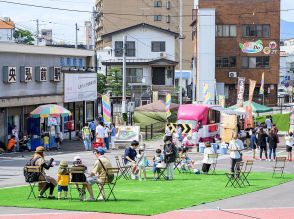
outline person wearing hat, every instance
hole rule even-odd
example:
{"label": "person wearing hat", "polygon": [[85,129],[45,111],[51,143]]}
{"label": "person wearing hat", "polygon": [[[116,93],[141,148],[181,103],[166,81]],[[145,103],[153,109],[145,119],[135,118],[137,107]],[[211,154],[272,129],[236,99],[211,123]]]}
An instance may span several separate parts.
{"label": "person wearing hat", "polygon": [[35,151],[34,155],[32,159],[33,166],[41,166],[42,170],[42,174],[40,176],[39,180],[42,181],[47,181],[44,183],[40,183],[39,185],[40,191],[40,195],[39,193],[38,198],[45,198],[44,194],[49,188],[49,194],[48,199],[53,199],[55,198],[53,194],[54,190],[54,189],[57,184],[56,180],[54,178],[47,175],[46,174],[44,170],[44,169],[49,170],[52,166],[53,168],[53,163],[54,159],[52,157],[47,165],[45,162],[44,156],[45,148],[42,146],[38,146]]}
{"label": "person wearing hat", "polygon": [[57,177],[58,177],[58,200],[62,199],[61,198],[61,194],[63,190],[64,192],[64,199],[67,199],[68,190],[69,178],[69,174],[68,163],[66,161],[62,160],[59,165]]}
{"label": "person wearing hat", "polygon": [[[103,148],[99,147],[94,152],[95,155],[97,159],[94,165],[93,169],[90,174],[90,175],[87,180],[88,182],[91,186],[94,184],[98,184],[99,187],[101,192],[100,196],[97,198],[100,200],[104,200],[105,196],[104,189],[104,184],[112,181],[114,179],[109,177],[114,175],[107,175],[107,168],[112,168],[112,166],[109,159],[103,154],[105,154],[105,150]],[[93,197],[91,197],[87,200],[92,201],[93,201]]]}
{"label": "person wearing hat", "polygon": [[168,180],[172,180],[174,177],[174,163],[176,159],[177,148],[176,147],[170,140],[170,139],[165,137],[164,142],[164,158],[166,165],[166,179]]}

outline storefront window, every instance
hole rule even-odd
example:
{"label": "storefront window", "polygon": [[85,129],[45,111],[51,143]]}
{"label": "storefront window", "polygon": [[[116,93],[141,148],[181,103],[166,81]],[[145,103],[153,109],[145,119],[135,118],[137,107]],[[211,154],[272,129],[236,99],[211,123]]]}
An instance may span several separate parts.
{"label": "storefront window", "polygon": [[94,120],[94,102],[87,102],[86,105],[86,118],[87,122],[95,121]]}
{"label": "storefront window", "polygon": [[7,124],[8,129],[8,133],[10,136],[12,132],[12,128],[13,130],[14,126],[17,126],[18,130],[21,131],[21,108],[10,108],[8,111],[8,124]]}

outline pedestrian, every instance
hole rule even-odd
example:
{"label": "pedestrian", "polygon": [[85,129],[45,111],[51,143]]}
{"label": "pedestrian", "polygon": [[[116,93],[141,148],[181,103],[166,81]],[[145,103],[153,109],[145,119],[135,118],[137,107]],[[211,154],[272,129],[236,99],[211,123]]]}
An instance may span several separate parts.
{"label": "pedestrian", "polygon": [[89,127],[91,131],[91,142],[93,142],[95,138],[96,126],[96,125],[95,121],[92,121],[89,125]]}
{"label": "pedestrian", "polygon": [[104,143],[107,150],[111,149],[109,147],[109,128],[107,124],[105,125],[104,126]]}
{"label": "pedestrian", "polygon": [[56,134],[55,141],[57,145],[57,150],[60,150],[61,149],[60,146],[62,144],[63,136],[62,138],[62,133],[60,132]]}
{"label": "pedestrian", "polygon": [[260,151],[260,160],[262,160],[262,156],[263,150],[265,154],[266,160],[268,159],[267,150],[267,142],[266,138],[269,136],[265,133],[263,128],[260,128],[260,130],[258,134],[258,144]]}
{"label": "pedestrian", "polygon": [[[104,186],[106,183],[110,183],[114,180],[114,175],[112,174],[107,173],[107,169],[112,167],[110,160],[103,154],[105,154],[105,150],[103,148],[99,147],[98,149],[97,147],[94,153],[97,159],[92,170],[88,179],[88,183],[92,186],[94,184],[98,184],[100,192],[101,192],[99,198],[98,196],[98,200],[105,200],[106,196],[105,197]],[[91,197],[87,200],[91,201],[95,201],[94,197]]]}
{"label": "pedestrian", "polygon": [[166,165],[166,180],[173,180],[174,176],[174,163],[176,159],[177,148],[176,147],[170,140],[171,139],[165,138],[164,141],[164,158]]}
{"label": "pedestrian", "polygon": [[7,145],[6,150],[9,152],[15,151],[16,142],[15,137],[14,135],[11,135]]}
{"label": "pedestrian", "polygon": [[103,147],[104,145],[104,123],[102,122],[100,122],[96,128],[96,141],[102,142]]}
{"label": "pedestrian", "polygon": [[111,126],[110,130],[111,132],[111,142],[112,148],[113,150],[117,148],[115,146],[116,134],[116,130],[115,123],[112,123]]}
{"label": "pedestrian", "polygon": [[85,150],[87,151],[91,150],[91,131],[87,124],[88,123],[85,123],[83,128],[82,129],[82,137],[84,144]]}
{"label": "pedestrian", "polygon": [[230,152],[231,164],[231,173],[235,173],[235,169],[236,163],[242,161],[242,156],[241,152],[244,148],[244,144],[243,143],[238,137],[237,133],[234,133],[233,135],[233,139],[230,141],[229,146],[228,148]]}
{"label": "pedestrian", "polygon": [[43,138],[43,140],[44,146],[46,151],[49,151],[50,147],[49,149],[49,134],[47,133],[46,132]]}
{"label": "pedestrian", "polygon": [[[268,136],[269,150],[269,159],[267,160],[271,161],[276,159],[276,151],[278,140],[277,135],[275,134],[273,129],[269,132]],[[273,159],[271,159],[272,157],[271,155],[273,154]]]}
{"label": "pedestrian", "polygon": [[294,142],[293,133],[291,132],[289,132],[288,135],[285,136],[286,144],[287,159],[288,161],[292,161],[292,149]]}
{"label": "pedestrian", "polygon": [[12,130],[12,135],[14,135],[16,143],[14,149],[15,152],[18,152],[19,150],[19,131],[16,125],[14,125],[14,128]]}
{"label": "pedestrian", "polygon": [[[142,181],[142,178],[145,182],[147,178],[146,176],[146,172],[147,160],[145,152],[145,146],[143,145],[144,146],[140,146],[139,151],[139,153],[137,155],[137,163],[139,171],[139,181]],[[142,176],[143,174],[143,178]]]}
{"label": "pedestrian", "polygon": [[253,154],[253,159],[255,159],[257,146],[257,143],[256,130],[253,130],[251,135],[250,138],[250,146],[252,150]]}
{"label": "pedestrian", "polygon": [[172,135],[171,130],[172,128],[170,123],[167,123],[165,131],[165,137],[169,139],[170,139],[171,142],[172,140]]}
{"label": "pedestrian", "polygon": [[176,128],[176,133],[178,144],[181,144],[177,146],[182,146],[182,139],[183,141],[182,136],[182,129],[180,125],[178,124]]}
{"label": "pedestrian", "polygon": [[68,192],[69,176],[68,164],[67,161],[63,160],[62,160],[59,165],[57,177],[58,178],[57,183],[58,181],[58,200],[61,200],[61,194],[63,190],[64,192],[64,199],[67,199]]}
{"label": "pedestrian", "polygon": [[271,116],[267,116],[265,122],[267,130],[270,131],[272,127],[272,121],[270,117]]}

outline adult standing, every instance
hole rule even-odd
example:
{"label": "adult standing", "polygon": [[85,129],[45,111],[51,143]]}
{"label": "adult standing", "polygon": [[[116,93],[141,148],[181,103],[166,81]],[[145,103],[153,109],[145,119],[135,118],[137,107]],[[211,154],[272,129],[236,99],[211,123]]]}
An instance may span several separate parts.
{"label": "adult standing", "polygon": [[169,138],[171,142],[172,140],[171,125],[170,123],[167,123],[165,131],[165,136],[168,140]]}
{"label": "adult standing", "polygon": [[268,116],[267,115],[265,122],[267,130],[271,130],[272,126],[272,121],[270,117]]}
{"label": "adult standing", "polygon": [[16,143],[15,146],[14,151],[17,151],[15,152],[19,151],[19,131],[16,125],[14,125],[14,128],[12,130],[12,135],[14,135]]}
{"label": "adult standing", "polygon": [[105,125],[104,126],[104,141],[106,149],[109,150],[109,128],[107,124]]}
{"label": "adult standing", "polygon": [[166,179],[168,180],[172,180],[174,177],[174,163],[176,159],[177,148],[176,147],[169,139],[165,138],[164,141],[164,158],[166,165]]}
{"label": "adult standing", "polygon": [[211,149],[211,145],[208,141],[205,145],[204,154],[202,162],[203,163],[202,166],[202,171],[204,174],[208,174],[211,164],[215,163],[216,160],[211,158],[208,158],[208,155],[211,154],[215,154],[215,151],[212,147]]}
{"label": "adult standing", "polygon": [[87,151],[91,150],[91,138],[92,136],[91,131],[87,124],[88,123],[85,123],[83,128],[82,129],[82,137],[84,144],[86,152]]}
{"label": "adult standing", "polygon": [[178,124],[176,128],[176,133],[177,139],[180,144],[180,146],[181,146],[183,138],[182,140],[182,129],[180,125]]}
{"label": "adult standing", "polygon": [[37,147],[34,155],[31,161],[33,166],[40,166],[42,169],[42,173],[40,176],[39,180],[42,181],[46,181],[44,186],[42,182],[39,186],[40,189],[40,187],[42,188],[39,195],[38,194],[38,198],[45,198],[44,194],[49,188],[49,194],[48,199],[53,199],[55,198],[53,194],[55,186],[57,185],[57,183],[55,179],[47,175],[46,174],[44,170],[44,169],[49,170],[52,166],[53,168],[53,164],[52,164],[54,160],[52,157],[47,165],[45,162],[44,154],[45,150],[46,149],[42,146],[38,146],[40,147]]}
{"label": "adult standing", "polygon": [[89,125],[89,126],[91,133],[91,141],[93,141],[95,139],[96,125],[95,121],[92,121]]}
{"label": "adult standing", "polygon": [[271,156],[273,153],[273,160],[277,159],[276,158],[276,151],[278,140],[276,133],[275,135],[273,128],[269,133],[268,137],[269,149],[269,161],[271,161],[272,156]]}
{"label": "adult standing", "polygon": [[262,160],[262,155],[263,151],[264,151],[266,159],[266,160],[268,159],[267,150],[267,142],[266,138],[269,136],[265,133],[263,128],[260,128],[260,130],[258,134],[258,145],[260,149],[260,160]]}
{"label": "adult standing", "polygon": [[235,169],[236,163],[242,161],[241,151],[244,149],[244,145],[243,143],[238,137],[237,133],[235,133],[232,140],[230,141],[229,146],[228,148],[230,152],[231,164],[231,173],[234,173],[235,171]]}
{"label": "adult standing", "polygon": [[288,161],[292,161],[292,149],[294,142],[293,133],[291,132],[289,132],[288,135],[285,136],[286,144],[287,159]]}
{"label": "adult standing", "polygon": [[[88,183],[92,186],[94,184],[98,183],[101,194],[100,195],[98,198],[100,200],[104,200],[105,196],[104,187],[105,183],[108,183],[112,181],[114,179],[110,177],[107,176],[111,176],[107,174],[107,168],[111,168],[112,166],[109,159],[103,154],[105,154],[105,150],[102,148],[100,147],[96,149],[95,154],[95,155],[97,159],[94,164],[93,170],[92,170],[88,179]],[[91,197],[87,200],[92,201],[95,198]]]}
{"label": "adult standing", "polygon": [[103,146],[104,144],[104,123],[102,122],[100,122],[96,128],[96,141],[100,140],[98,141],[103,142]]}
{"label": "adult standing", "polygon": [[258,140],[257,142],[256,132],[257,131],[253,130],[251,135],[250,138],[250,146],[252,150],[253,154],[253,159],[255,159],[257,146]]}
{"label": "adult standing", "polygon": [[115,148],[116,150],[115,146],[116,134],[116,130],[115,123],[112,123],[110,127],[111,127],[110,132],[111,130],[111,141],[113,151]]}

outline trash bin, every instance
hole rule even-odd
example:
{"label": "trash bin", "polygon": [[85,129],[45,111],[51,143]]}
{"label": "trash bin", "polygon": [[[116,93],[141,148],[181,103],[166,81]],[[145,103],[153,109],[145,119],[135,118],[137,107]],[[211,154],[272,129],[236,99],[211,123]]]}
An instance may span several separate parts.
{"label": "trash bin", "polygon": [[30,140],[31,147],[31,151],[35,151],[35,149],[39,146],[43,146],[43,142],[41,140],[40,136],[38,136],[34,135]]}
{"label": "trash bin", "polygon": [[215,153],[216,153],[218,148],[218,144],[216,143],[211,143],[211,149],[212,147]]}
{"label": "trash bin", "polygon": [[204,153],[205,145],[204,143],[199,143],[199,153]]}
{"label": "trash bin", "polygon": [[220,154],[225,155],[226,155],[228,151],[227,146],[228,148],[228,145],[224,143],[220,145],[220,151],[219,149],[220,153]]}

